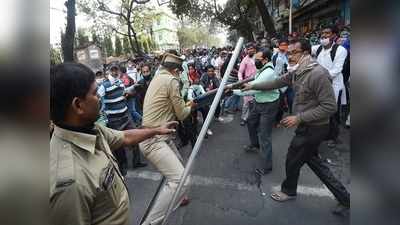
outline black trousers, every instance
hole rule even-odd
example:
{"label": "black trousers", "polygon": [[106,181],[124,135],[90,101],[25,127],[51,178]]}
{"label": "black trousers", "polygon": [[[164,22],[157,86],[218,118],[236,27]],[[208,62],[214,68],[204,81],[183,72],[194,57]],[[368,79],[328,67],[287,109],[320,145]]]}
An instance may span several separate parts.
{"label": "black trousers", "polygon": [[337,105],[337,110],[335,114],[330,117],[329,132],[328,136],[327,136],[326,140],[337,140],[337,139],[339,135],[340,128],[339,127],[341,119],[341,97],[343,93],[341,90],[339,93]]}
{"label": "black trousers", "polygon": [[[111,128],[112,129],[123,131],[124,130],[134,129],[135,128],[133,122],[129,116],[125,117],[124,117],[116,119],[108,119],[107,127]],[[125,176],[127,173],[128,163],[127,158],[126,151],[129,147],[125,146],[121,147],[113,152],[114,155],[117,160],[121,173]],[[138,146],[138,145],[134,146],[130,146],[134,148],[132,152],[133,154],[133,166],[137,165],[136,164],[141,162],[141,158],[140,153]]]}
{"label": "black trousers", "polygon": [[300,170],[304,164],[307,164],[317,176],[327,187],[341,204],[346,206],[350,206],[350,194],[339,180],[335,178],[329,168],[318,155],[318,150],[319,146],[329,132],[329,125],[319,126],[303,126],[298,127],[289,147],[286,159],[286,177],[281,186],[281,191],[291,196],[295,196],[297,192],[297,188]]}

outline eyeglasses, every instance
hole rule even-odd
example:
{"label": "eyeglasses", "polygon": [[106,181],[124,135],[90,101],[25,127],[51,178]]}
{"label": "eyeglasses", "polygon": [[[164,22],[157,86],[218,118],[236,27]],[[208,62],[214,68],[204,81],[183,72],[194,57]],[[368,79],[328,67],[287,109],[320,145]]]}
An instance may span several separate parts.
{"label": "eyeglasses", "polygon": [[290,55],[294,55],[299,53],[303,53],[302,52],[301,50],[290,50],[292,51],[288,51],[287,54]]}

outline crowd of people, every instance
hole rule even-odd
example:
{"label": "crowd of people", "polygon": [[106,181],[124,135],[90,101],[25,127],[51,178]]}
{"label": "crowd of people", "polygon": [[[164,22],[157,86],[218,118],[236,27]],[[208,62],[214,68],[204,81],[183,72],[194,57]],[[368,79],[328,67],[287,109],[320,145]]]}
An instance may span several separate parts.
{"label": "crowd of people", "polygon": [[[180,53],[171,49],[159,57],[148,59],[130,59],[126,62],[117,62],[105,65],[104,70],[94,73],[81,64],[67,63],[55,66],[51,72],[51,118],[55,126],[51,142],[51,208],[57,218],[66,218],[60,224],[88,224],[81,221],[95,221],[104,224],[126,224],[129,201],[124,181],[128,168],[127,149],[133,150],[133,168],[144,167],[143,156],[163,174],[166,181],[143,225],[159,223],[163,218],[184,171],[183,160],[178,149],[188,143],[194,144],[201,123],[209,113],[209,104],[199,104],[196,100],[219,87],[232,57],[233,48],[229,46],[222,48],[210,48],[182,49]],[[300,171],[304,164],[308,164],[339,202],[336,214],[350,207],[350,195],[346,189],[323,162],[318,153],[319,146],[325,140],[331,149],[337,144],[341,125],[350,126],[349,102],[350,62],[350,32],[346,30],[339,32],[336,27],[328,26],[321,29],[319,33],[301,35],[296,33],[285,37],[261,38],[257,41],[246,44],[228,76],[228,84],[214,115],[215,122],[224,122],[223,114],[240,114],[240,125],[247,128],[249,143],[243,150],[249,153],[260,152],[264,167],[255,169],[257,174],[266,175],[273,170],[272,153],[272,131],[281,127],[297,127],[289,148],[286,160],[286,177],[281,186],[281,190],[271,194],[272,199],[283,202],[295,198]],[[189,200],[184,191],[180,195],[178,206],[188,204]],[[255,78],[237,90],[233,84],[250,78]],[[206,137],[211,138],[213,131],[209,127]],[[118,210],[107,209],[107,204]],[[188,178],[185,189],[190,182]]]}

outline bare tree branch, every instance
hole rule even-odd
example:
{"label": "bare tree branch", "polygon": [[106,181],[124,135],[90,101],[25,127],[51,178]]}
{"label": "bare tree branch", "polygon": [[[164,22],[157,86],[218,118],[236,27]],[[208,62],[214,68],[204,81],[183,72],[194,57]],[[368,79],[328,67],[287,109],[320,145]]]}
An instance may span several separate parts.
{"label": "bare tree branch", "polygon": [[97,1],[99,5],[99,10],[106,12],[113,15],[123,17],[121,18],[127,19],[125,15],[121,12],[117,12],[113,11],[107,7],[103,1],[97,0]]}
{"label": "bare tree branch", "polygon": [[129,37],[129,35],[125,33],[123,33],[117,30],[116,28],[112,27],[111,26],[112,31],[120,35],[124,36]]}

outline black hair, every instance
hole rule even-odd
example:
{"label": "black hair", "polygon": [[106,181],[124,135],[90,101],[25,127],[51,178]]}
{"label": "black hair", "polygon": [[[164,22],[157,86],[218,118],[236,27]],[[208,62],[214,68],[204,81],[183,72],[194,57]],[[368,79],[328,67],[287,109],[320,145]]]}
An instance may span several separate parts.
{"label": "black hair", "polygon": [[141,66],[141,68],[146,67],[148,67],[151,72],[151,68],[150,64],[147,63],[143,63]]}
{"label": "black hair", "polygon": [[211,69],[215,70],[215,67],[212,65],[210,64],[206,66],[206,70]]}
{"label": "black hair", "polygon": [[120,69],[121,73],[126,73],[127,71],[126,67],[122,66],[120,66]]}
{"label": "black hair", "polygon": [[330,25],[326,25],[322,27],[321,31],[325,29],[327,29],[331,30],[331,32],[337,35],[339,32],[338,28],[336,27],[338,26]]}
{"label": "black hair", "polygon": [[103,71],[97,71],[95,75],[97,77],[103,75]]}
{"label": "black hair", "polygon": [[279,39],[278,44],[285,43],[289,44],[288,40],[286,39]]}
{"label": "black hair", "polygon": [[302,51],[304,52],[305,51],[309,53],[310,55],[311,53],[311,45],[309,41],[303,38],[298,40],[297,39],[296,43],[300,43]]}
{"label": "black hair", "polygon": [[71,105],[72,101],[75,97],[79,97],[84,98],[89,91],[91,86],[95,80],[95,76],[94,72],[83,64],[73,63],[64,63],[51,67],[50,72],[50,116],[52,121],[56,124],[62,123],[64,120],[68,109]]}
{"label": "black hair", "polygon": [[268,59],[266,60],[271,61],[272,53],[273,52],[269,49],[267,48],[263,48],[258,51],[261,52],[262,52],[262,58],[264,59]]}

